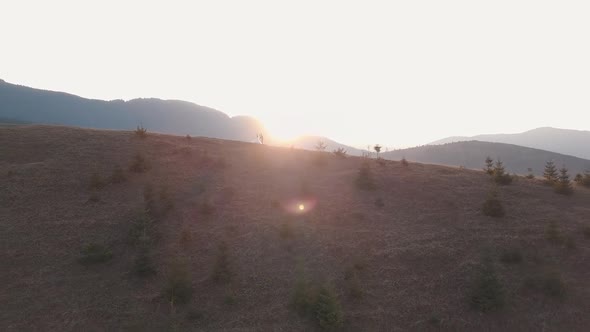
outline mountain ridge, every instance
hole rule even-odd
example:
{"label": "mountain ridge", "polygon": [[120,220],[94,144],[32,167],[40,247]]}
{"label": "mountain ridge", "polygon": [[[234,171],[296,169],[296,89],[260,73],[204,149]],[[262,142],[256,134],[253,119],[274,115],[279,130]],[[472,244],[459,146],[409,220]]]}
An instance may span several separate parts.
{"label": "mountain ridge", "polygon": [[586,159],[590,159],[590,131],[582,130],[565,129],[550,127],[539,127],[525,132],[512,134],[485,134],[473,136],[453,136],[445,138],[429,143],[429,145],[438,145],[448,143],[473,140],[520,145],[521,146],[540,149],[578,157]]}

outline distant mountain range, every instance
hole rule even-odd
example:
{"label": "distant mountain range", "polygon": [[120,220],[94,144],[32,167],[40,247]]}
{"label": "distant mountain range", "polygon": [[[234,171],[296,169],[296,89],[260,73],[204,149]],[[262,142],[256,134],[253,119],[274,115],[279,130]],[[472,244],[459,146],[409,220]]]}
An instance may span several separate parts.
{"label": "distant mountain range", "polygon": [[567,166],[572,176],[590,169],[590,160],[543,150],[536,149],[510,144],[475,141],[466,141],[462,142],[450,143],[436,145],[429,145],[387,152],[381,154],[384,159],[399,160],[405,157],[408,161],[453,166],[462,166],[472,169],[483,169],[486,156],[501,160],[509,172],[520,174],[528,174],[528,168],[532,168],[535,175],[542,175],[546,161],[553,160],[558,167]]}
{"label": "distant mountain range", "polygon": [[544,127],[517,134],[501,134],[481,135],[469,137],[455,136],[457,137],[450,137],[430,143],[430,145],[435,145],[456,142],[477,140],[478,141],[494,142],[501,143],[512,144],[570,155],[586,159],[590,159],[590,131],[585,131],[562,129]]}
{"label": "distant mountain range", "polygon": [[[349,155],[358,156],[366,151],[348,146],[320,136],[303,136],[289,142],[279,142],[272,139],[261,123],[254,118],[246,116],[231,117],[220,111],[185,101],[154,99],[136,99],[128,101],[118,100],[108,101],[88,99],[66,93],[43,90],[12,84],[0,80],[0,123],[41,123],[103,129],[130,130],[141,124],[150,131],[178,135],[201,136],[251,142],[256,142],[256,133],[264,133],[268,144],[314,150],[320,140],[327,145],[326,151],[330,152],[338,148],[344,148]],[[565,165],[575,174],[590,168],[590,161],[580,158],[590,158],[590,132],[550,128],[540,128],[519,134],[483,135],[471,137],[451,137],[431,143],[430,145],[381,153],[382,158],[398,160],[404,157],[412,161],[480,169],[486,156],[502,159],[509,171],[520,174],[526,174],[528,168],[532,168],[537,175],[541,174],[545,161],[554,160],[558,166]]]}
{"label": "distant mountain range", "polygon": [[264,127],[256,119],[246,116],[240,116],[230,117],[226,114],[217,110],[184,101],[154,99],[136,99],[128,101],[118,100],[108,101],[88,99],[65,93],[42,90],[11,84],[0,80],[0,118],[2,122],[54,124],[92,128],[125,130],[134,129],[137,125],[142,125],[150,131],[170,134],[200,136],[246,141],[256,141],[256,133],[265,132]]}

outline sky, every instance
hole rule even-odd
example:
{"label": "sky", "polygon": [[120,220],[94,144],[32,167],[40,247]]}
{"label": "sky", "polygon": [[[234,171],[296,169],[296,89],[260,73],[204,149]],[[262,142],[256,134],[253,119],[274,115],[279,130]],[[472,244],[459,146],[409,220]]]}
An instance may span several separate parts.
{"label": "sky", "polygon": [[12,83],[65,92],[96,99],[129,99],[144,97],[185,100],[212,107],[231,115],[250,115],[259,119],[274,136],[285,139],[305,134],[324,135],[342,143],[360,147],[378,143],[391,148],[419,145],[449,136],[491,133],[514,133],[544,126],[590,131],[590,1],[502,1],[439,1],[305,1],[255,1],[106,0],[96,1],[72,0],[0,0],[0,78]]}

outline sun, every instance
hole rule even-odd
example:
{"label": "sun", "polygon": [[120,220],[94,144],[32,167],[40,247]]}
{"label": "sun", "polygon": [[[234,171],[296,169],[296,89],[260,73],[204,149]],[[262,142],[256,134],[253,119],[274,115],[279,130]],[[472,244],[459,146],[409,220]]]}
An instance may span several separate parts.
{"label": "sun", "polygon": [[305,208],[304,204],[299,204],[298,207],[299,211],[304,211],[305,209]]}

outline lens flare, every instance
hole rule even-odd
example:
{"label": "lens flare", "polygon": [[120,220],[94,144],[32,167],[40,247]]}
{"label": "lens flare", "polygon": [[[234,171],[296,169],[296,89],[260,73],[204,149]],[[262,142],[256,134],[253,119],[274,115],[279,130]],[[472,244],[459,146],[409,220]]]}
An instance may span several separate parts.
{"label": "lens flare", "polygon": [[305,205],[303,204],[299,204],[298,208],[300,212],[301,211],[304,211],[305,209]]}

